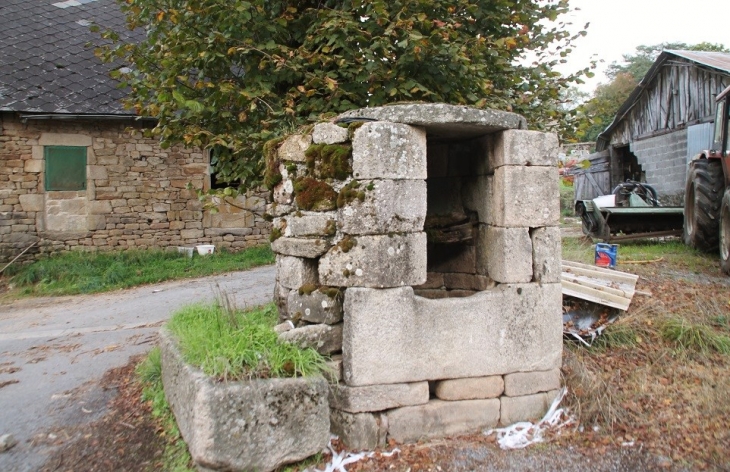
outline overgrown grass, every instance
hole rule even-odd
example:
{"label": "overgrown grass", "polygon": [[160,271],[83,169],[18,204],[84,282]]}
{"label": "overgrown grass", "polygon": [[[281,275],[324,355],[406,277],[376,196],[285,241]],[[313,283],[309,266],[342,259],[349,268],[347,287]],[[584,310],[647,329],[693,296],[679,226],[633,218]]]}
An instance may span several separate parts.
{"label": "overgrown grass", "polygon": [[159,347],[155,347],[149,354],[146,359],[137,366],[136,372],[139,380],[143,386],[142,400],[150,403],[153,417],[159,422],[162,429],[162,434],[166,440],[166,444],[162,459],[163,464],[162,470],[173,472],[192,472],[196,471],[192,465],[192,459],[182,438],[171,410],[165,396],[162,381],[161,353]]}
{"label": "overgrown grass", "polygon": [[14,293],[20,296],[42,296],[69,295],[101,292],[175,279],[204,276],[237,270],[241,270],[272,263],[275,259],[269,246],[258,246],[235,253],[220,251],[205,257],[195,255],[192,259],[176,252],[159,250],[107,252],[103,253],[73,252],[47,257],[26,266],[12,266],[8,269],[15,272],[9,282],[16,287]]}
{"label": "overgrown grass", "polygon": [[219,303],[211,305],[193,305],[185,307],[173,315],[167,325],[168,329],[178,338],[181,352],[186,362],[198,366],[208,375],[221,379],[232,380],[252,378],[287,377],[309,376],[326,370],[325,358],[312,349],[301,349],[293,345],[281,342],[272,328],[277,322],[277,311],[275,305],[271,304],[244,311],[239,311]]}
{"label": "overgrown grass", "polygon": [[620,320],[608,326],[598,338],[593,342],[593,348],[606,349],[613,349],[621,347],[635,347],[640,345],[647,340],[648,333],[636,325]]}
{"label": "overgrown grass", "polygon": [[730,338],[726,335],[719,333],[712,327],[704,324],[694,323],[684,319],[676,317],[671,317],[663,321],[661,328],[661,333],[664,339],[672,343],[676,349],[691,351],[703,354],[709,353],[713,351],[718,353],[727,355],[730,354]]}

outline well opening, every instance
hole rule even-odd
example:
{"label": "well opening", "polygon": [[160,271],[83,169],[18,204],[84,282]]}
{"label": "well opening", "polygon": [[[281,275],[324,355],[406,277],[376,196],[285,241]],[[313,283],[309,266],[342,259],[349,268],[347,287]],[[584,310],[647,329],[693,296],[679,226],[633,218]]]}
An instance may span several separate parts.
{"label": "well opening", "polygon": [[466,297],[495,286],[494,282],[488,275],[485,265],[478,263],[480,252],[479,246],[484,244],[485,233],[479,229],[485,222],[486,202],[484,198],[488,183],[486,174],[490,137],[486,135],[477,137],[451,138],[428,136],[427,145],[427,212],[424,227],[427,237],[427,283],[414,288],[416,295],[432,299]]}

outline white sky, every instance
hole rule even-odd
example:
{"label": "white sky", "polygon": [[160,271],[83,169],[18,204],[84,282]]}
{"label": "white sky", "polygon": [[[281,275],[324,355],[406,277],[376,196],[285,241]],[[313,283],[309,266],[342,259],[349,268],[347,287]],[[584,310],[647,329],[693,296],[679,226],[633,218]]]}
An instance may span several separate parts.
{"label": "white sky", "polygon": [[727,26],[730,21],[730,0],[570,0],[571,8],[580,10],[560,18],[573,23],[572,27],[578,31],[589,21],[588,35],[578,39],[563,72],[574,71],[586,66],[593,55],[605,62],[598,64],[595,78],[587,80],[587,84],[580,87],[585,91],[590,93],[599,82],[607,82],[604,72],[607,65],[614,61],[621,61],[623,53],[634,53],[636,47],[640,45],[652,45],[665,42],[682,42],[690,44],[705,42],[718,43],[730,48],[730,31]]}

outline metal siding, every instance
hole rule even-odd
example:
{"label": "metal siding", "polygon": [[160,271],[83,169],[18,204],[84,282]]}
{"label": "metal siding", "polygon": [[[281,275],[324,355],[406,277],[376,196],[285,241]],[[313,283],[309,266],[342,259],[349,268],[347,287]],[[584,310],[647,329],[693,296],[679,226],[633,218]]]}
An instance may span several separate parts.
{"label": "metal siding", "polygon": [[687,127],[687,162],[690,162],[693,157],[700,152],[712,148],[712,143],[713,131],[714,123],[709,122]]}

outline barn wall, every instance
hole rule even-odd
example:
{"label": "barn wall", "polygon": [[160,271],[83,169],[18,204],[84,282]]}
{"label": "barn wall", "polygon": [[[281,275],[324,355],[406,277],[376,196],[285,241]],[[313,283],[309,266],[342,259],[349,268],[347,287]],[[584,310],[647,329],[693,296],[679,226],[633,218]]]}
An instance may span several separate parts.
{"label": "barn wall", "polygon": [[[73,249],[106,250],[211,244],[233,250],[267,242],[271,226],[262,217],[266,207],[265,194],[239,198],[238,205],[256,211],[258,215],[225,204],[217,214],[205,211],[195,192],[209,184],[207,155],[199,149],[176,147],[161,149],[157,140],[144,137],[141,131],[128,128],[127,124],[84,121],[22,121],[13,114],[0,114],[0,262],[10,260],[33,242],[37,245],[27,254],[32,257],[40,253],[65,251]],[[45,191],[44,145],[79,146],[87,148],[86,189],[78,191]]]}
{"label": "barn wall", "polygon": [[689,61],[677,58],[673,58],[665,63],[658,75],[654,78],[627,115],[612,132],[610,142],[615,145],[625,144],[669,130],[681,129],[692,124],[713,119],[716,107],[715,96],[730,84],[730,75],[700,67]]}
{"label": "barn wall", "polygon": [[682,205],[685,187],[687,144],[687,132],[685,128],[671,133],[635,141],[630,144],[630,149],[636,157],[645,174],[646,182],[652,185],[657,191],[660,202],[664,205]]}

